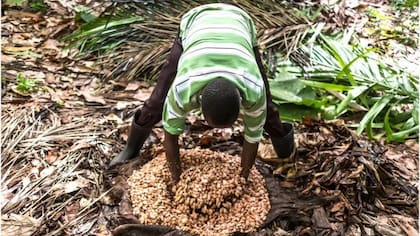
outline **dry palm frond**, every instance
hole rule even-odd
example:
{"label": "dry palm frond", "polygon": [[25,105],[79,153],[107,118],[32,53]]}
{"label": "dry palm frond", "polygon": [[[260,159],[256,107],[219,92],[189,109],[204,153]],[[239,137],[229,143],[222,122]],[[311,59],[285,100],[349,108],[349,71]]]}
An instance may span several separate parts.
{"label": "dry palm frond", "polygon": [[[100,130],[96,127],[91,125],[92,119],[83,119],[67,124],[63,124],[58,115],[52,111],[44,108],[39,109],[29,106],[17,108],[3,105],[1,121],[3,126],[1,139],[2,145],[1,159],[2,165],[2,182],[1,189],[2,193],[1,210],[3,214],[13,214],[16,219],[33,219],[33,227],[26,228],[33,235],[45,235],[51,229],[56,229],[55,234],[71,228],[75,223],[80,224],[87,218],[81,217],[98,210],[95,202],[101,198],[102,185],[101,168],[104,164],[102,149],[106,148],[111,149],[102,139]],[[3,228],[3,234],[15,229],[17,221],[12,219],[2,219],[3,223],[7,222],[7,228]],[[69,211],[65,209],[76,203],[80,204],[79,208],[74,215],[67,215]],[[82,206],[81,199],[91,203]]]}
{"label": "dry palm frond", "polygon": [[[211,2],[199,0],[191,1],[184,0],[176,1],[125,1],[113,0],[115,6],[110,8],[94,21],[81,26],[77,31],[66,37],[71,46],[78,47],[82,54],[91,53],[99,55],[97,59],[107,69],[112,72],[108,73],[109,78],[119,77],[125,79],[146,79],[155,78],[161,67],[176,35],[180,18],[183,13],[196,6]],[[238,5],[253,17],[258,33],[260,48],[267,52],[281,52],[287,56],[294,52],[312,29],[314,25],[297,12],[276,0],[252,0],[241,1],[233,0],[224,2]]]}

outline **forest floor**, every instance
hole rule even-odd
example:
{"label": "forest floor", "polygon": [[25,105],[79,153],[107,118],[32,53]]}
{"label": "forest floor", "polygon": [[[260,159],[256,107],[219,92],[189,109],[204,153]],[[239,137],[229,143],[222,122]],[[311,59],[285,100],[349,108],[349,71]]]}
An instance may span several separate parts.
{"label": "forest floor", "polygon": [[[133,169],[141,164],[141,160],[109,170],[106,166],[112,158],[121,151],[126,140],[131,118],[134,112],[149,97],[154,85],[144,81],[108,81],[101,78],[110,70],[99,65],[93,60],[79,59],[75,50],[66,48],[60,38],[76,29],[75,15],[80,4],[99,11],[104,7],[94,1],[45,1],[49,10],[45,14],[26,8],[3,6],[2,25],[1,156],[1,189],[2,235],[111,235],[112,230],[119,225],[132,222],[132,210],[127,199],[121,199],[121,187]],[[297,154],[293,164],[277,170],[280,186],[289,190],[289,200],[295,204],[285,204],[282,216],[269,226],[253,234],[255,235],[418,235],[418,140],[409,140],[404,143],[386,143],[382,141],[371,141],[363,136],[357,136],[340,120],[326,122],[307,119],[300,123],[295,123],[297,146]],[[207,128],[199,117],[189,117],[188,122],[188,135],[182,135],[182,148],[200,147],[237,154],[241,151],[241,125],[236,123],[232,130]],[[412,69],[419,57],[418,51],[410,47],[395,46],[391,40],[381,46],[392,48],[386,52]],[[163,130],[158,124],[153,130],[142,152],[142,156],[149,159],[162,150]],[[271,159],[273,151],[268,138],[264,138],[259,149],[259,159]],[[367,17],[363,12],[365,7],[360,7],[359,18]],[[371,3],[372,7],[381,8],[381,3]],[[372,41],[372,34],[365,38]],[[359,33],[365,34],[363,26]]]}

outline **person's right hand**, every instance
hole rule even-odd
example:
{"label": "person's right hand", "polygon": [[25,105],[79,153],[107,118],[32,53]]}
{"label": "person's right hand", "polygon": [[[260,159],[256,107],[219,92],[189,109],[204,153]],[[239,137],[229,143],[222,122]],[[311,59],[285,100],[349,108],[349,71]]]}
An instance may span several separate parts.
{"label": "person's right hand", "polygon": [[171,175],[173,184],[175,185],[179,182],[181,173],[182,173],[178,141],[178,135],[173,135],[169,133],[165,130],[165,141],[164,139],[165,152],[168,165]]}

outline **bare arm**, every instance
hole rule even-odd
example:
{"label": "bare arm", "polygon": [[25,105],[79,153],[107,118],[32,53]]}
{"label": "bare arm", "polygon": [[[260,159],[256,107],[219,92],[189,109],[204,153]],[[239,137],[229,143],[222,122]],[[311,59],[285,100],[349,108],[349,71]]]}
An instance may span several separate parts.
{"label": "bare arm", "polygon": [[256,157],[258,148],[258,142],[256,143],[250,143],[245,140],[244,140],[242,153],[241,158],[241,165],[242,169],[241,173],[241,177],[243,177],[246,179],[248,178],[250,171],[255,162]]}
{"label": "bare arm", "polygon": [[176,75],[178,62],[183,50],[180,38],[178,36],[174,41],[170,52],[164,65],[163,66],[158,78],[155,88],[152,93],[150,99],[151,100],[158,103],[162,106],[169,89]]}
{"label": "bare arm", "polygon": [[173,184],[175,184],[179,181],[182,170],[181,167],[180,155],[179,152],[178,135],[173,135],[165,131],[165,138],[164,143],[166,155],[166,157],[168,164],[169,169],[171,173]]}

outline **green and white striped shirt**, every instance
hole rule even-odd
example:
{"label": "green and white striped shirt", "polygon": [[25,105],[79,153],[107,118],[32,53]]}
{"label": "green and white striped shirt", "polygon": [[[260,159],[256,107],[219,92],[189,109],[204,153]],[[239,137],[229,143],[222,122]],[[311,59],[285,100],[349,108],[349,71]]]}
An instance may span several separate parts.
{"label": "green and white striped shirt", "polygon": [[177,74],[169,91],[164,105],[162,118],[164,129],[168,132],[175,135],[183,132],[185,128],[185,118],[188,112],[200,108],[199,96],[202,90],[210,81],[222,77],[230,81],[236,85],[241,94],[242,99],[241,106],[241,111],[243,115],[245,139],[251,143],[259,142],[262,136],[266,115],[266,97],[264,83],[254,56],[253,47],[257,46],[256,31],[252,20],[248,14],[239,8],[228,4],[216,3],[201,6],[193,9],[186,13],[181,19],[179,36],[182,42],[183,52],[178,63]]}

